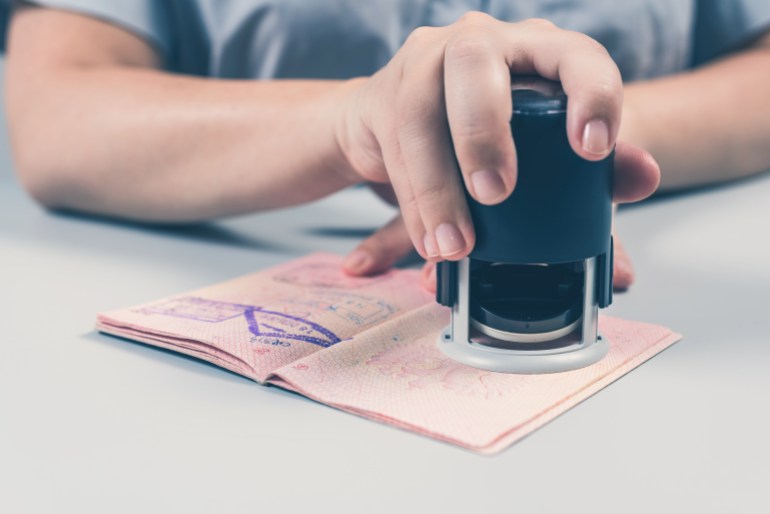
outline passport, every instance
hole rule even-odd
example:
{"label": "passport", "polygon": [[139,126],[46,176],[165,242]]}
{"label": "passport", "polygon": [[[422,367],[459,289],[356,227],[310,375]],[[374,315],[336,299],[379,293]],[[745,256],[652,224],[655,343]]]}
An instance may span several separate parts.
{"label": "passport", "polygon": [[682,338],[666,327],[602,316],[598,327],[611,346],[607,357],[588,367],[563,373],[530,375],[496,373],[465,366],[446,357],[436,345],[439,334],[449,321],[449,310],[435,303],[434,296],[422,288],[418,270],[394,270],[372,277],[349,277],[341,270],[342,258],[319,252],[278,266],[198,290],[98,315],[96,326],[99,331],[196,357],[260,383],[282,387],[337,409],[488,455],[502,450],[547,423]]}

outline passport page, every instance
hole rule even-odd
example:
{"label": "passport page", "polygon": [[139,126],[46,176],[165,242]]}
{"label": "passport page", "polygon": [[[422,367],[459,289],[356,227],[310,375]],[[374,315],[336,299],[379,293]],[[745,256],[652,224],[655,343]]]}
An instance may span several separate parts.
{"label": "passport page", "polygon": [[392,270],[376,277],[354,278],[342,273],[340,256],[318,253],[217,285],[97,316],[97,327],[100,331],[197,357],[262,383],[268,383],[292,390],[329,406],[482,453],[496,453],[579,403],[681,338],[665,327],[601,316],[600,329],[611,345],[608,356],[592,366],[570,372],[542,375],[519,375],[488,372],[459,364],[445,356],[436,345],[439,334],[449,321],[449,310],[436,304],[433,295],[422,289],[418,270]]}

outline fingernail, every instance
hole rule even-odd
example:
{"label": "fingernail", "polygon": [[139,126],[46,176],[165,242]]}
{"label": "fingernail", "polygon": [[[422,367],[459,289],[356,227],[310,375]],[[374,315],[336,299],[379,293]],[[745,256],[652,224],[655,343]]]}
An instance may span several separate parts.
{"label": "fingernail", "polygon": [[607,124],[602,120],[596,119],[590,121],[585,125],[582,142],[583,148],[586,152],[596,155],[604,155],[610,150],[609,131]]}
{"label": "fingernail", "polygon": [[370,253],[361,249],[357,249],[348,255],[344,261],[343,265],[346,270],[356,273],[362,273],[370,268],[372,261],[372,257]]}
{"label": "fingernail", "polygon": [[476,198],[483,203],[493,203],[499,200],[505,193],[505,185],[499,173],[491,170],[482,170],[474,172],[471,176],[471,180],[474,190]]}
{"label": "fingernail", "polygon": [[450,257],[462,251],[466,248],[466,243],[463,236],[459,230],[454,224],[448,223],[441,223],[435,230],[435,237],[439,248],[440,254],[444,257]]}
{"label": "fingernail", "polygon": [[426,254],[428,258],[434,258],[439,256],[439,251],[433,239],[429,233],[426,233],[424,237],[424,246]]}

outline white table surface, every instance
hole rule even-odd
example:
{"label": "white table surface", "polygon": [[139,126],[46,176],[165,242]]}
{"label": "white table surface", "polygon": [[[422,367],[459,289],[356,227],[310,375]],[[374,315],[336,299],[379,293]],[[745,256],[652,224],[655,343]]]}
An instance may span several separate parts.
{"label": "white table surface", "polygon": [[0,178],[0,513],[273,512],[594,512],[770,512],[770,205],[770,174],[735,185],[661,200],[620,212],[619,231],[637,266],[638,283],[608,311],[613,315],[668,325],[687,338],[498,456],[482,457],[448,445],[349,415],[272,387],[265,387],[201,362],[95,333],[92,327],[96,312],[127,306],[231,278],[317,250],[344,252],[391,213],[360,189],[299,209],[251,216],[198,227],[163,229],[47,213],[31,202],[12,178]]}

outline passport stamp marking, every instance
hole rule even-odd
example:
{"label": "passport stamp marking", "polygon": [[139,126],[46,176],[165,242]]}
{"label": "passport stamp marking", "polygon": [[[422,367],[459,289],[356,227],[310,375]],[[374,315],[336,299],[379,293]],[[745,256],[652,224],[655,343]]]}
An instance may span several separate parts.
{"label": "passport stamp marking", "polygon": [[316,323],[297,317],[283,313],[267,310],[257,307],[251,307],[245,311],[244,315],[251,333],[255,336],[256,342],[261,342],[278,346],[275,341],[281,342],[288,340],[300,341],[317,345],[326,348],[331,346],[341,341],[339,337],[331,331]]}
{"label": "passport stamp marking", "polygon": [[241,315],[252,306],[233,303],[210,300],[198,297],[187,296],[169,299],[157,304],[141,308],[136,312],[147,315],[156,314],[211,323],[217,323],[231,319]]}
{"label": "passport stamp marking", "polygon": [[320,291],[310,299],[296,300],[285,300],[288,303],[310,307],[315,311],[327,311],[344,320],[350,322],[359,327],[371,325],[386,320],[399,310],[397,307],[379,299],[342,291]]}
{"label": "passport stamp marking", "polygon": [[253,336],[252,341],[275,346],[290,346],[290,341],[300,341],[325,347],[332,346],[342,340],[330,330],[320,325],[297,316],[265,309],[256,306],[218,301],[195,297],[178,297],[137,310],[140,314],[151,315],[160,315],[187,319],[209,323],[220,323],[244,315],[249,331]]}
{"label": "passport stamp marking", "polygon": [[273,277],[274,281],[302,287],[341,289],[355,289],[365,287],[390,278],[391,272],[384,273],[373,277],[352,277],[344,274],[338,264],[324,263],[312,263],[310,264],[303,264],[277,274]]}
{"label": "passport stamp marking", "polygon": [[437,387],[464,396],[469,396],[487,400],[506,396],[518,392],[527,387],[531,380],[528,376],[494,373],[466,366],[451,360],[438,351],[429,341],[418,341],[397,344],[373,356],[366,361],[367,366],[373,367],[384,375],[405,381],[409,389],[425,389]]}

